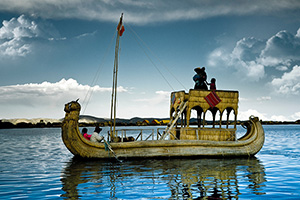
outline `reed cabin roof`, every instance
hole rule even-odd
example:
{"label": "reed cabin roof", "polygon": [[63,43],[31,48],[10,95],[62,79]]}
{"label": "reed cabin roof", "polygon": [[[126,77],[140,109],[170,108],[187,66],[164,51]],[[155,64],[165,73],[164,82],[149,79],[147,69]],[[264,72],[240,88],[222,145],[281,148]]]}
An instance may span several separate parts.
{"label": "reed cabin roof", "polygon": [[[207,90],[199,90],[191,89],[187,94],[185,91],[181,91],[173,92],[171,94],[171,98],[170,102],[171,108],[175,110],[180,104],[182,102],[188,102],[188,106],[187,104],[188,109],[192,109],[198,106],[202,108],[205,113],[208,109],[212,108],[209,104],[205,98],[213,91]],[[218,109],[222,113],[226,108],[230,108],[234,110],[237,115],[239,93],[238,91],[216,90],[215,93],[219,98],[221,100],[217,105],[213,106]]]}
{"label": "reed cabin roof", "polygon": [[215,121],[216,114],[219,110],[220,114],[220,125],[222,122],[222,117],[225,110],[227,111],[227,125],[229,120],[229,115],[233,110],[235,125],[237,120],[238,108],[238,103],[239,95],[238,91],[214,90],[216,91],[206,90],[200,90],[192,89],[187,93],[184,91],[176,91],[171,93],[170,106],[170,119],[172,119],[179,114],[184,114],[186,118],[187,122],[187,126],[189,126],[189,122],[191,114],[192,109],[197,111],[197,115],[201,115],[203,113],[205,121],[205,115],[207,111],[211,112],[213,116],[213,121]]}

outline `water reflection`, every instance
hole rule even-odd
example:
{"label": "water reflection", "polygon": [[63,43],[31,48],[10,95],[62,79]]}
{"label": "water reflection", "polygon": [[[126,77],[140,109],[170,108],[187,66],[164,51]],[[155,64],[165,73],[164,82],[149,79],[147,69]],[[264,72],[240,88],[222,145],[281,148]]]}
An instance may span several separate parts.
{"label": "water reflection", "polygon": [[83,196],[88,196],[115,199],[124,199],[128,198],[135,199],[147,198],[172,199],[239,199],[242,194],[263,195],[266,180],[264,167],[257,158],[245,159],[241,158],[237,159],[179,159],[157,160],[131,160],[120,163],[116,162],[78,160],[73,157],[67,164],[62,173],[62,179],[63,189],[65,193],[61,196],[70,199],[79,199]]}

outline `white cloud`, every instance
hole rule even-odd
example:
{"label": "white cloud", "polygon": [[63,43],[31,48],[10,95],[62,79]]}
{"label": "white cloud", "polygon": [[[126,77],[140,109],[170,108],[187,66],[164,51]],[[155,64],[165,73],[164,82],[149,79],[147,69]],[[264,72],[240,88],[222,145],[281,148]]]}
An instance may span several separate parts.
{"label": "white cloud", "polygon": [[[89,36],[94,36],[95,35],[97,31],[95,31],[91,33],[86,33],[76,36],[75,38],[79,39],[82,38]],[[65,39],[65,38],[64,37],[64,39]]]}
{"label": "white cloud", "polygon": [[213,67],[233,67],[238,74],[238,76],[248,80],[254,81],[258,81],[260,79],[264,77],[265,73],[264,67],[261,63],[257,62],[262,50],[264,49],[264,42],[251,37],[252,38],[244,38],[237,42],[235,47],[231,52],[223,48],[218,48],[211,52],[208,58],[208,66]]}
{"label": "white cloud", "polygon": [[248,98],[240,97],[239,96],[239,101],[245,101],[245,102],[250,100]]}
{"label": "white cloud", "polygon": [[[46,21],[41,19],[30,16],[30,17],[23,14],[21,16],[7,20],[2,21],[2,27],[0,27],[0,55],[4,58],[13,58],[28,55],[36,50],[40,51],[37,43],[46,42],[48,46],[54,41],[62,41],[68,39],[65,37],[60,37],[60,35],[56,29],[53,25]],[[79,39],[95,35],[96,31],[89,33],[84,33],[73,38]]]}
{"label": "white cloud", "polygon": [[[251,81],[257,81],[269,75],[265,73],[265,68],[269,67],[273,73],[279,74],[289,70],[292,66],[296,64],[300,65],[300,27],[296,34],[294,35],[286,31],[281,31],[264,41],[251,37],[242,39],[237,42],[235,47],[231,50],[227,50],[224,48],[220,47],[211,52],[207,59],[208,66],[215,67],[230,67],[236,71],[239,77],[244,77],[244,79]],[[280,90],[282,94],[287,90],[289,91],[298,92],[298,87],[295,81],[288,81],[289,84],[285,84],[280,83],[281,88]],[[277,85],[281,82],[281,78],[275,78],[272,84]],[[290,83],[295,88],[290,88]],[[296,72],[293,72],[294,77]]]}
{"label": "white cloud", "polygon": [[270,120],[273,121],[290,121],[286,116],[280,115],[272,115]]}
{"label": "white cloud", "polygon": [[299,94],[300,92],[300,66],[296,65],[297,66],[294,66],[292,70],[289,72],[284,73],[281,78],[274,78],[271,83],[271,84],[274,88],[275,91],[280,94]]}
{"label": "white cloud", "polygon": [[218,48],[214,50],[209,54],[207,64],[210,67],[217,67],[224,66],[224,63],[226,67],[227,66],[229,65],[227,64],[231,62],[230,55],[226,49],[222,48]]}
{"label": "white cloud", "polygon": [[284,30],[279,32],[278,33],[267,40],[265,49],[261,52],[261,56],[260,54],[262,64],[266,66],[279,66],[277,65],[289,66],[292,62],[296,60],[300,61],[300,38],[297,34],[295,35],[294,35]]}
{"label": "white cloud", "polygon": [[141,24],[192,19],[201,19],[211,17],[229,15],[243,15],[264,13],[278,15],[294,10],[300,7],[300,3],[292,0],[278,1],[275,3],[270,4],[269,1],[261,0],[245,1],[241,2],[231,1],[220,1],[216,0],[204,1],[187,0],[183,1],[179,0],[167,0],[163,1],[157,0],[150,1],[146,0],[135,1],[131,0],[116,0],[112,1],[104,0],[91,0],[87,2],[80,0],[65,1],[57,0],[29,0],[25,1],[15,0],[2,0],[0,3],[0,11],[5,12],[16,12],[30,14],[34,14],[43,18],[53,18],[57,19],[66,18],[73,18],[106,21],[117,21],[116,16],[119,16],[123,12],[125,13],[126,21],[132,23]]}
{"label": "white cloud", "polygon": [[271,97],[269,96],[265,96],[257,98],[258,101],[267,101],[271,100]]}
{"label": "white cloud", "polygon": [[[138,98],[140,99],[132,98],[125,100],[127,101],[122,101],[120,100],[119,104],[119,108],[118,112],[119,116],[127,118],[131,118],[136,116],[143,117],[168,117],[169,115],[169,104],[170,92],[164,91],[156,91],[155,94],[151,93],[152,94],[143,94],[144,98]],[[134,102],[132,103],[127,103],[129,102]]]}
{"label": "white cloud", "polygon": [[156,105],[163,102],[168,102],[169,100],[170,92],[164,91],[157,91],[155,92],[156,96],[155,94],[152,98],[148,98],[136,99],[133,101],[137,102],[142,102],[152,105]]}
{"label": "white cloud", "polygon": [[299,120],[300,118],[300,112],[295,112],[297,113],[295,113],[290,117],[294,120]]}
{"label": "white cloud", "polygon": [[55,30],[51,29],[47,27],[47,29],[42,23],[38,23],[32,19],[23,15],[22,15],[17,18],[13,18],[9,21],[5,20],[2,22],[2,26],[0,29],[0,56],[9,56],[13,57],[18,56],[24,56],[30,53],[32,50],[34,40],[39,39],[46,39],[50,36],[55,35]]}
{"label": "white cloud", "polygon": [[252,37],[250,38],[243,38],[242,40],[238,41],[230,56],[231,58],[231,65],[235,66],[238,72],[246,75],[245,78],[249,78],[256,81],[263,77],[265,72],[264,71],[264,66],[257,62],[256,63],[256,59],[259,57],[260,53],[264,46],[264,42],[263,42]]}
{"label": "white cloud", "polygon": [[277,70],[282,71],[287,71],[288,69],[288,67],[286,66],[280,66],[276,67]]}
{"label": "white cloud", "polygon": [[168,96],[169,98],[170,92],[168,91],[156,91],[155,93],[162,96]]}
{"label": "white cloud", "polygon": [[251,61],[255,60],[260,54],[264,47],[264,42],[254,38],[255,37],[252,37],[248,38],[244,38],[237,42],[235,47],[232,52],[232,56],[234,59],[243,60],[244,62]]}
{"label": "white cloud", "polygon": [[256,110],[252,109],[248,109],[247,111],[240,111],[238,114],[238,119],[241,120],[248,120],[251,115],[252,117],[252,115],[259,118],[261,120],[266,120],[268,119],[265,113],[261,113]]}
{"label": "white cloud", "polygon": [[[84,85],[80,84],[75,80],[70,78],[69,80],[63,79],[55,83],[51,83],[46,81],[42,83],[32,83],[20,85],[2,86],[0,88],[0,93],[1,97],[0,102],[1,104],[34,106],[41,105],[62,105],[67,102],[79,98],[83,101],[86,96],[88,92],[92,91],[97,93],[98,92],[110,92],[112,88],[104,88],[97,85],[92,87],[88,85]],[[127,90],[121,86],[118,88],[118,92],[127,92]]]}
{"label": "white cloud", "polygon": [[26,44],[22,39],[18,38],[13,38],[1,44],[0,45],[0,55],[7,56],[15,57],[16,56],[24,56],[31,52],[31,46],[30,44]]}
{"label": "white cloud", "polygon": [[[243,71],[245,71],[246,76],[244,77],[250,78],[252,80],[257,81],[262,78],[264,77],[265,73],[264,66],[260,64],[255,62],[255,61],[248,62],[244,62],[240,61],[240,66],[241,66]],[[239,69],[238,71],[240,71]]]}

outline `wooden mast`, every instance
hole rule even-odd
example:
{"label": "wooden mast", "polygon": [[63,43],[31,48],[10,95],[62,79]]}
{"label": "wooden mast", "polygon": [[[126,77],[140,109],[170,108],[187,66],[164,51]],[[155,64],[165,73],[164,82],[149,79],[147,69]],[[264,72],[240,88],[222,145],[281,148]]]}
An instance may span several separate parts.
{"label": "wooden mast", "polygon": [[114,68],[113,73],[113,83],[112,90],[111,109],[111,124],[110,128],[111,138],[113,141],[116,136],[117,138],[115,130],[116,120],[116,110],[117,92],[117,84],[118,66],[118,58],[119,42],[121,34],[122,26],[123,14],[122,12],[120,19],[117,29],[117,36],[115,50]]}

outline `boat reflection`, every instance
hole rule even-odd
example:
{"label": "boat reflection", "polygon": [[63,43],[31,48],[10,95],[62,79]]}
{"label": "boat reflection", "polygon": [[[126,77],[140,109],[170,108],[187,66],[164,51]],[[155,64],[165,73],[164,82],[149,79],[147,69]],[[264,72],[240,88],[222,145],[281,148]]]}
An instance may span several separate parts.
{"label": "boat reflection", "polygon": [[[250,193],[253,195],[262,195],[264,190],[266,180],[264,167],[257,158],[215,159],[174,159],[162,160],[158,159],[146,160],[128,160],[121,163],[95,160],[94,161],[80,160],[73,158],[67,164],[62,173],[61,179],[65,193],[61,196],[70,199],[77,199],[88,194],[92,197],[97,197],[118,198],[125,199],[124,194],[128,188],[135,189],[134,185],[138,185],[139,190],[149,190],[148,195],[140,191],[140,198],[149,198],[149,196],[164,199],[239,199],[243,193]],[[159,196],[163,193],[163,197]]]}

